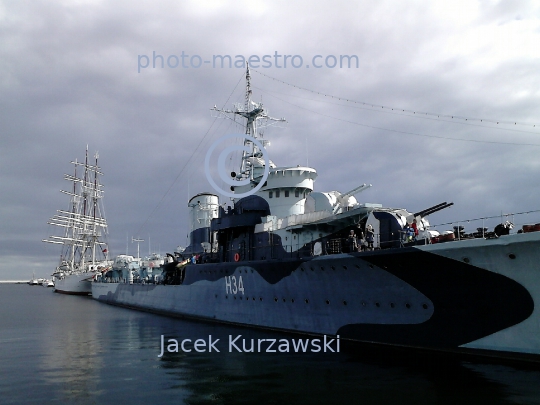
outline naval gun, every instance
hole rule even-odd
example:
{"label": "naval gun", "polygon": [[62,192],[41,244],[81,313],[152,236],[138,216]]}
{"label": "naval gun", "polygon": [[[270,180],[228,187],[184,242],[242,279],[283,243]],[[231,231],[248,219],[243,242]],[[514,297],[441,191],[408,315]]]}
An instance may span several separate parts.
{"label": "naval gun", "polygon": [[453,205],[455,203],[451,202],[451,203],[444,202],[428,208],[413,214],[414,218],[420,217],[424,217],[441,210],[449,207]]}
{"label": "naval gun", "polygon": [[341,195],[341,198],[346,199],[359,193],[371,187],[373,185],[364,183],[364,184],[361,185]]}
{"label": "naval gun", "polygon": [[371,184],[367,184],[365,183],[345,193],[336,196],[336,203],[333,210],[333,214],[339,213],[340,208],[343,212],[350,204],[350,198],[359,193],[373,186]]}

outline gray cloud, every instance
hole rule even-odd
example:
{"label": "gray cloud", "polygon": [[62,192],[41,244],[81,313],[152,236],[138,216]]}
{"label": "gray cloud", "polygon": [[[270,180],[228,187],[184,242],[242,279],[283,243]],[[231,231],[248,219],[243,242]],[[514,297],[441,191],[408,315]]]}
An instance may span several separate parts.
{"label": "gray cloud", "polygon": [[[209,110],[215,104],[228,107],[243,100],[243,69],[159,67],[137,71],[137,55],[197,55],[209,59],[215,54],[248,55],[299,54],[307,61],[315,55],[358,54],[359,69],[272,68],[255,70],[295,86],[356,101],[364,101],[391,108],[385,109],[344,102],[295,88],[253,72],[254,99],[263,101],[273,116],[288,118],[287,127],[265,131],[272,144],[268,151],[277,165],[306,164],[318,169],[317,189],[346,191],[362,183],[372,183],[374,187],[358,196],[362,200],[417,210],[444,201],[455,201],[455,206],[432,217],[433,224],[538,208],[539,150],[540,146],[539,53],[531,44],[539,43],[538,7],[533,2],[455,3],[336,2],[330,5],[307,2],[240,3],[166,1],[151,5],[128,2],[99,2],[22,1],[0,3],[0,113],[2,125],[0,156],[0,279],[29,277],[33,268],[40,277],[51,273],[60,252],[39,241],[53,231],[45,224],[57,209],[66,209],[68,202],[57,190],[69,186],[61,177],[71,171],[70,160],[83,158],[87,143],[91,154],[98,150],[106,187],[105,203],[112,254],[123,253],[131,236],[150,237],[153,250],[169,251],[185,243],[187,231],[187,201],[190,195],[211,189],[203,174],[203,158],[210,143],[237,128],[220,119],[214,123]],[[467,117],[468,121],[398,112],[397,109]],[[540,222],[532,213],[525,220]],[[502,123],[480,122],[474,118]]]}

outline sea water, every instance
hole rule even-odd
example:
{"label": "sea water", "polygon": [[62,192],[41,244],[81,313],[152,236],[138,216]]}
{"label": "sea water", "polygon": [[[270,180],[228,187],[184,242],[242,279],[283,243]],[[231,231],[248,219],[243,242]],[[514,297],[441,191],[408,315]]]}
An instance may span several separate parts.
{"label": "sea water", "polygon": [[[293,343],[297,336],[250,329],[176,319],[107,305],[85,297],[57,294],[44,286],[0,285],[0,403],[5,404],[252,404],[495,404],[540,404],[540,368],[442,356],[437,356],[360,346],[353,351],[342,347],[337,352],[336,341],[329,345],[333,351],[294,350]],[[267,340],[283,344],[281,351],[265,352]],[[264,340],[261,350],[246,351],[252,343],[256,346],[259,340]],[[239,350],[229,346],[230,339],[235,339]],[[219,350],[209,350],[208,339]],[[289,341],[289,351],[285,350],[284,341]]]}

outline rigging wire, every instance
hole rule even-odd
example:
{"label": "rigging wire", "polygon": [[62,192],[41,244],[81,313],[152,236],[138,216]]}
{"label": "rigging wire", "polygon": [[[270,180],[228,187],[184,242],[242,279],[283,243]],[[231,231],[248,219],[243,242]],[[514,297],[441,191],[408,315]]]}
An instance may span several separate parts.
{"label": "rigging wire", "polygon": [[421,134],[413,132],[391,129],[373,126],[335,117],[330,115],[318,112],[287,101],[276,96],[269,93],[269,95],[283,102],[304,110],[329,118],[348,123],[368,128],[391,132],[403,134],[432,138],[443,139],[447,140],[469,142],[481,143],[498,144],[508,145],[531,146],[540,146],[540,144],[521,143],[513,142],[491,141],[482,140],[478,140],[459,138],[453,138],[441,136],[433,135]]}
{"label": "rigging wire", "polygon": [[[162,197],[153,209],[139,228],[135,234],[140,234],[141,229],[146,226],[150,218],[157,210],[178,180],[187,166],[198,151],[201,145],[206,138],[210,132],[210,131],[219,117],[215,117],[205,134],[201,139],[197,145],[194,151],[186,161],[182,167],[180,171],[171,184]],[[224,106],[227,104],[234,93],[240,82],[244,76],[244,74],[242,74],[236,85],[224,104]]]}
{"label": "rigging wire", "polygon": [[514,129],[502,127],[503,126],[496,127],[465,122],[452,120],[447,120],[439,118],[433,118],[428,116],[403,114],[395,111],[391,111],[387,108],[386,110],[373,109],[368,107],[363,107],[359,105],[350,105],[344,104],[330,100],[318,100],[311,98],[288,94],[268,90],[255,86],[251,86],[254,88],[270,95],[279,94],[289,97],[293,97],[305,100],[312,101],[321,102],[329,104],[369,111],[374,111],[380,113],[392,114],[406,117],[417,118],[434,121],[441,121],[447,123],[479,127],[507,131],[531,134],[539,134],[538,132]]}
{"label": "rigging wire", "polygon": [[452,225],[460,223],[464,223],[481,220],[497,218],[513,216],[540,212],[540,210],[530,210],[532,211],[527,211],[514,213],[502,214],[491,216],[465,220],[443,223],[435,225],[430,225],[430,227],[434,227],[446,225]]}
{"label": "rigging wire", "polygon": [[370,106],[373,108],[379,108],[399,112],[404,112],[411,113],[415,116],[422,116],[422,115],[440,118],[440,117],[470,121],[475,121],[492,123],[497,125],[499,124],[518,125],[531,127],[535,128],[539,126],[538,124],[525,123],[514,121],[495,120],[482,118],[472,118],[463,116],[443,114],[439,113],[425,112],[406,109],[381,105],[373,103],[358,101],[332,95],[291,84],[263,73],[255,69],[250,70],[270,79],[295,88],[334,99],[351,103],[364,105],[365,106]]}
{"label": "rigging wire", "polygon": [[[233,120],[225,120],[221,119],[219,124],[217,128],[215,128],[214,133],[218,132],[224,123],[228,123],[228,125],[224,131],[221,131],[221,133],[232,133],[231,128],[235,127],[236,130],[239,134],[243,132],[243,127],[241,123],[237,121]],[[197,156],[201,155],[202,151],[208,150],[211,139],[212,138],[208,138],[201,146],[198,151],[194,152],[193,158],[197,158]],[[191,174],[196,169],[193,165],[187,168],[187,172],[184,172],[185,176],[189,178]],[[235,143],[234,139],[232,139],[228,142],[230,146]],[[222,179],[221,184],[222,188],[226,186]],[[193,196],[188,195],[188,199]],[[235,151],[236,154],[239,151]],[[238,170],[236,169],[230,169],[233,170]],[[232,154],[231,157],[232,160]]]}

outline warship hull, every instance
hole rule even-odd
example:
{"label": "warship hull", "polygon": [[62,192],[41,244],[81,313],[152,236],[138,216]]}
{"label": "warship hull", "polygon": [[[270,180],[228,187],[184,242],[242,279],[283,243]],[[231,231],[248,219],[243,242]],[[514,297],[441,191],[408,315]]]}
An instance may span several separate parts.
{"label": "warship hull", "polygon": [[308,258],[192,264],[185,267],[185,277],[181,285],[101,282],[92,282],[92,296],[100,302],[168,315],[312,335],[339,335],[342,340],[448,351],[468,352],[540,362],[540,232],[507,235],[491,239],[483,238],[370,251],[316,256]]}

